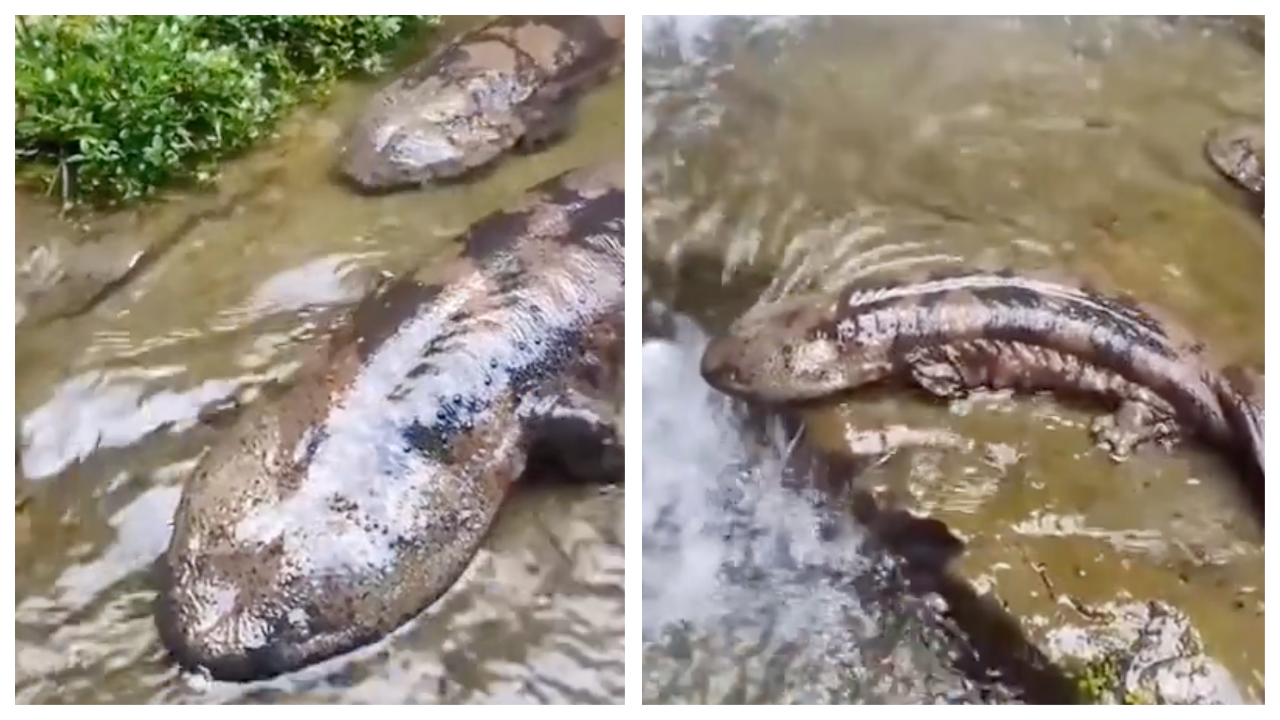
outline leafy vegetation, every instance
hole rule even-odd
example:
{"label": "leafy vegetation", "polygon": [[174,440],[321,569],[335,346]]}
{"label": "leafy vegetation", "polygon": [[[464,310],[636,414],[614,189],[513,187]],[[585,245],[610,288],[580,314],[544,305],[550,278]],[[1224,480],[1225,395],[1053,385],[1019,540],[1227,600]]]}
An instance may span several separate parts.
{"label": "leafy vegetation", "polygon": [[1154,700],[1141,690],[1124,690],[1122,658],[1115,654],[1105,654],[1092,660],[1070,663],[1070,673],[1075,680],[1082,699],[1095,704],[1110,704],[1135,705],[1154,704]]}
{"label": "leafy vegetation", "polygon": [[57,186],[66,202],[116,203],[145,197],[160,188],[182,181],[208,181],[215,176],[218,161],[246,148],[270,132],[283,113],[300,101],[326,93],[335,79],[351,72],[378,72],[396,43],[436,20],[436,16],[43,16],[35,20],[18,19],[16,59],[16,152],[21,176],[42,180],[50,190]]}

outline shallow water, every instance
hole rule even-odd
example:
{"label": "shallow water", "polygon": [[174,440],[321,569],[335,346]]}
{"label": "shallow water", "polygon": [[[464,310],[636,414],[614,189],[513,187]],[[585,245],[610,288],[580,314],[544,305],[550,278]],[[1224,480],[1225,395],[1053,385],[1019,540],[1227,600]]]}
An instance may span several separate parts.
{"label": "shallow water", "polygon": [[[1263,228],[1240,195],[1205,162],[1200,147],[1207,130],[1263,115],[1263,56],[1231,33],[1196,22],[1134,18],[795,18],[647,18],[645,42],[645,292],[717,331],[754,302],[810,287],[830,288],[866,274],[959,263],[1056,270],[1160,305],[1161,314],[1192,330],[1221,359],[1263,367]],[[857,481],[946,523],[969,543],[961,571],[1004,601],[1034,639],[1045,642],[1063,627],[1082,626],[1075,649],[1087,655],[1090,630],[1105,626],[1088,608],[1122,600],[1164,599],[1188,613],[1213,657],[1227,666],[1248,699],[1263,699],[1263,532],[1226,466],[1195,448],[1149,452],[1117,467],[1088,445],[1088,414],[1045,400],[991,398],[945,406],[898,396],[850,402],[808,418],[817,444],[841,449],[848,429],[894,423],[949,429],[968,441],[968,450],[903,452]],[[685,606],[723,591],[706,576],[678,586]],[[793,525],[795,517],[755,513],[762,534]],[[646,548],[646,573],[671,574],[676,550],[651,562]],[[698,634],[733,635],[715,618],[694,625]],[[646,654],[646,668],[670,655],[655,645]],[[785,696],[756,684],[764,698]],[[656,450],[646,434],[646,462]]]}
{"label": "shallow water", "polygon": [[858,553],[864,535],[850,520],[821,507],[782,483],[788,449],[783,436],[748,440],[735,407],[705,385],[698,374],[698,360],[707,337],[691,320],[679,317],[673,338],[646,340],[643,352],[643,514],[644,520],[643,573],[644,702],[744,703],[927,702],[981,701],[981,692],[944,662],[947,640],[910,610],[859,597],[849,584],[884,558]]}
{"label": "shallow water", "polygon": [[[192,227],[138,277],[84,315],[19,328],[17,336],[18,489],[17,582],[17,697],[23,703],[80,702],[621,702],[623,691],[623,492],[592,487],[536,486],[517,493],[468,572],[445,598],[388,642],[276,681],[248,686],[203,683],[180,675],[165,659],[152,625],[150,566],[167,542],[169,522],[184,474],[221,431],[218,422],[197,423],[198,414],[232,401],[252,402],[265,384],[287,378],[318,324],[356,299],[378,271],[396,272],[455,253],[451,240],[475,219],[517,198],[524,188],[572,167],[621,155],[623,125],[622,78],[587,97],[570,140],[546,152],[513,158],[477,182],[374,198],[358,197],[331,178],[336,142],[375,86],[343,85],[325,107],[302,111],[285,125],[278,140],[227,167],[219,194],[235,200]],[[155,216],[178,217],[209,206],[208,196],[196,194],[147,210]],[[19,235],[38,240],[48,223],[19,229]],[[19,213],[43,223],[41,212]]]}

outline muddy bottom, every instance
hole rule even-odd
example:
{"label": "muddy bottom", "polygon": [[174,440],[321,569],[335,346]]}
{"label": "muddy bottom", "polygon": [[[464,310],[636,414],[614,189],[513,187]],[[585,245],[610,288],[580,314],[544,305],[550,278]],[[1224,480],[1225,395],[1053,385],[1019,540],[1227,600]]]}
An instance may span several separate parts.
{"label": "muddy bottom", "polygon": [[[1136,18],[855,18],[804,20],[772,18],[645,20],[645,293],[693,316],[714,333],[755,302],[807,288],[832,288],[867,274],[955,264],[1053,269],[1154,303],[1205,342],[1215,356],[1263,368],[1263,227],[1240,195],[1203,160],[1202,144],[1206,131],[1263,116],[1263,56],[1235,33],[1192,20]],[[1264,700],[1264,552],[1259,509],[1247,505],[1229,468],[1197,447],[1142,454],[1117,467],[1089,445],[1087,413],[1048,400],[991,398],[948,406],[900,395],[850,402],[811,418],[810,431],[826,447],[847,449],[847,429],[893,424],[947,429],[968,441],[965,449],[902,452],[857,481],[949,525],[969,543],[959,568],[977,587],[994,593],[1051,655],[1091,657],[1126,618],[1114,608],[1159,599],[1187,615],[1211,657],[1226,667],[1246,700]],[[782,697],[758,686],[762,698]]]}
{"label": "muddy bottom", "polygon": [[[203,683],[181,676],[165,661],[151,621],[151,565],[165,545],[182,477],[221,432],[218,422],[199,423],[198,416],[234,401],[252,402],[268,383],[287,381],[305,344],[328,315],[346,309],[381,272],[398,272],[457,252],[451,240],[476,219],[517,198],[525,188],[572,167],[620,155],[624,121],[621,77],[586,99],[571,138],[544,153],[513,158],[474,183],[372,198],[355,196],[330,175],[336,143],[376,84],[342,86],[325,107],[301,111],[268,146],[227,166],[218,192],[175,196],[133,218],[98,220],[113,232],[166,232],[190,222],[125,286],[73,312],[28,318],[17,330],[18,491],[16,569],[17,698],[23,703],[259,700],[277,702],[620,702],[623,694],[623,492],[551,483],[523,490],[501,514],[495,530],[471,568],[444,599],[386,643],[273,682],[248,686]],[[70,233],[31,198],[19,195],[19,236],[34,245]],[[102,260],[128,265],[137,248],[154,246],[161,239],[145,235]]]}

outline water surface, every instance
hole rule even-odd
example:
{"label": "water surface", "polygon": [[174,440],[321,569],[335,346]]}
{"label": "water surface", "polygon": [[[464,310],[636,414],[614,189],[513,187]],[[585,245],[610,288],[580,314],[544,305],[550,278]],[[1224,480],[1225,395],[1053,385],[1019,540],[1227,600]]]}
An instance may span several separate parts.
{"label": "water surface", "polygon": [[[1206,342],[1216,357],[1263,368],[1263,226],[1238,192],[1205,162],[1201,148],[1206,131],[1263,117],[1263,56],[1237,34],[1200,21],[1141,18],[697,18],[646,18],[644,81],[644,240],[646,296],[667,302],[715,333],[755,302],[810,288],[833,288],[857,277],[959,264],[1051,270],[1144,300]],[[839,450],[852,428],[896,423],[948,429],[967,441],[967,450],[904,452],[858,479],[860,485],[948,523],[969,545],[960,569],[981,588],[991,590],[1046,648],[1066,628],[1084,628],[1068,651],[1088,655],[1090,632],[1104,630],[1108,615],[1089,611],[1112,602],[1163,599],[1189,614],[1212,656],[1227,666],[1249,699],[1263,698],[1263,536],[1227,465],[1195,448],[1145,453],[1117,467],[1087,441],[1088,414],[1048,400],[993,397],[948,406],[892,395],[846,403],[809,417],[813,440]],[[706,579],[670,589],[687,606],[720,590]],[[785,513],[755,513],[764,535],[803,521]],[[717,619],[694,622],[697,632],[719,637],[735,633]],[[646,547],[646,575],[674,572],[661,560],[652,568]],[[646,485],[646,531],[656,529]],[[694,543],[682,551],[703,558],[707,552]],[[786,696],[757,683],[763,697]],[[670,658],[656,645],[645,658]],[[646,433],[646,464],[656,449]]]}
{"label": "water surface", "polygon": [[[478,218],[515,200],[525,188],[572,167],[615,157],[621,152],[623,112],[621,77],[587,99],[570,140],[544,153],[514,158],[474,183],[373,198],[355,196],[330,174],[338,139],[376,86],[344,84],[326,107],[304,110],[286,124],[277,140],[227,167],[219,191],[180,194],[134,218],[96,218],[101,232],[163,232],[189,225],[145,271],[83,315],[19,327],[16,340],[19,497],[17,548],[17,697],[21,703],[204,702],[256,700],[279,702],[621,702],[623,689],[623,491],[552,483],[517,494],[465,576],[445,598],[388,642],[274,682],[245,686],[190,682],[165,659],[151,620],[152,564],[165,545],[182,478],[223,430],[196,418],[233,400],[252,402],[267,384],[286,382],[318,328],[353,302],[379,272],[397,272],[456,254],[453,238]],[[37,205],[43,200],[19,194],[19,237],[34,245],[64,229]],[[476,19],[450,19],[442,32],[455,32]]]}

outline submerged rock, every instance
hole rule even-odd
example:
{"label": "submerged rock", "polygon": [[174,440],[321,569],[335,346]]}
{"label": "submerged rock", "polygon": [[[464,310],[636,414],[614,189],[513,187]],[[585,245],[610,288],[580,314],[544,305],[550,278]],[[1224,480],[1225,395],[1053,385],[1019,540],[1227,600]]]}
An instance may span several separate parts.
{"label": "submerged rock", "polygon": [[1058,628],[1050,633],[1050,645],[1070,660],[1084,661],[1084,669],[1079,673],[1082,690],[1097,702],[1105,704],[1245,704],[1246,700],[1225,667],[1207,655],[1202,640],[1185,613],[1161,601],[1114,606],[1108,610],[1116,620],[1105,629]]}

